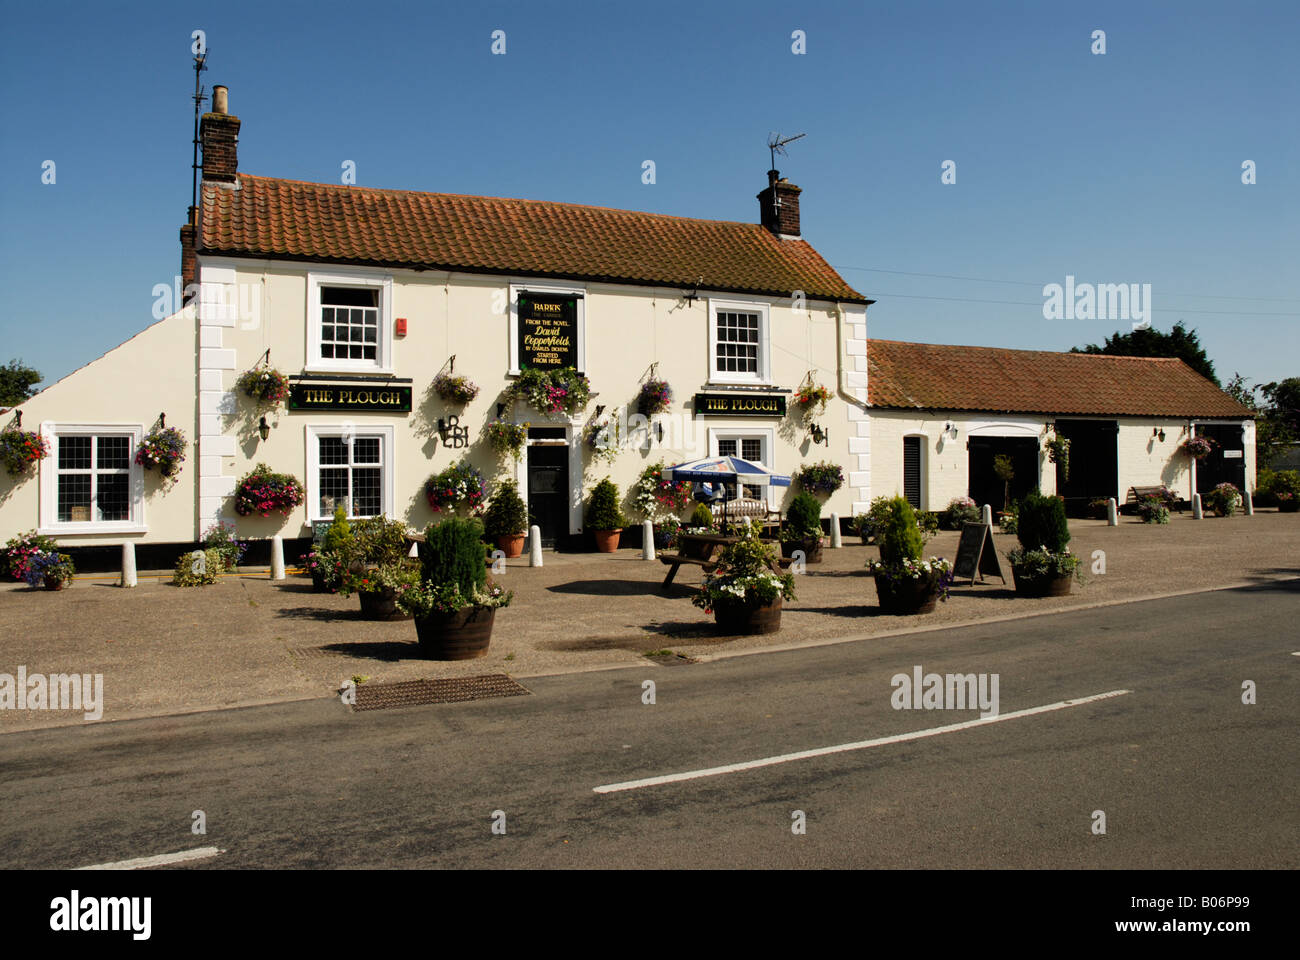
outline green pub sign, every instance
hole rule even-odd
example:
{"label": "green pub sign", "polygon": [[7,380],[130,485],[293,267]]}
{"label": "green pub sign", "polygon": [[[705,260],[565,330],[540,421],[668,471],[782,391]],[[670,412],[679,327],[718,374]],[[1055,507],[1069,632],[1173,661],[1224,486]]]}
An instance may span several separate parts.
{"label": "green pub sign", "polygon": [[366,411],[386,413],[409,413],[412,408],[412,390],[410,386],[389,386],[321,384],[295,383],[291,387],[287,408],[292,411]]}
{"label": "green pub sign", "polygon": [[785,395],[720,394],[696,393],[694,400],[694,411],[696,416],[739,416],[780,418],[786,415],[786,399]]}

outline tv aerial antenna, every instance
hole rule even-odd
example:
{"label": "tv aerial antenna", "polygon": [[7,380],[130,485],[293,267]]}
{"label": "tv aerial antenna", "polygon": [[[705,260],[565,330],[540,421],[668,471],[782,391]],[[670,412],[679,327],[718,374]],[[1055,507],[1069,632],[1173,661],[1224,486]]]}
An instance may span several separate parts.
{"label": "tv aerial antenna", "polygon": [[197,188],[199,164],[198,156],[200,143],[199,134],[200,117],[202,112],[202,104],[207,98],[201,83],[201,73],[208,70],[205,63],[208,51],[205,46],[203,52],[194,56],[195,84],[195,90],[193,97],[195,107],[194,112],[193,152],[192,169],[192,198],[190,207],[191,217],[197,206]]}
{"label": "tv aerial antenna", "polygon": [[804,132],[790,137],[782,138],[778,131],[770,134],[767,144],[770,152],[770,169],[775,169],[775,155],[789,156],[784,146],[807,135]]}

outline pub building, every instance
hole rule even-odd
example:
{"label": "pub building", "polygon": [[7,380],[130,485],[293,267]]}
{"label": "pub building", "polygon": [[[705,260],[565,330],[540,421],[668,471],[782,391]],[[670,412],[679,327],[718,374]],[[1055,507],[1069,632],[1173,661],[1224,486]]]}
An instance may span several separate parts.
{"label": "pub building", "polygon": [[[218,86],[200,126],[203,171],[197,202],[181,229],[181,282],[193,295],[185,306],[20,405],[23,429],[41,429],[52,450],[33,473],[0,490],[0,538],[34,527],[74,550],[137,543],[145,565],[167,566],[217,520],[236,523],[239,538],[253,540],[306,538],[342,504],[354,518],[384,513],[418,530],[437,517],[422,493],[427,477],[465,460],[490,480],[514,475],[546,545],[583,546],[583,503],[593,485],[608,474],[625,494],[649,463],[733,454],[790,475],[808,461],[840,464],[847,483],[823,502],[823,518],[864,512],[873,496],[901,492],[928,510],[966,492],[986,502],[991,450],[1041,436],[1046,423],[1079,432],[1076,450],[1098,451],[1106,466],[1081,470],[1087,492],[1120,496],[1127,484],[1199,483],[1178,473],[1171,451],[1182,431],[1237,429],[1243,478],[1253,478],[1253,433],[1247,412],[1175,361],[1115,366],[1078,390],[1101,390],[1096,403],[1057,401],[1055,354],[1028,354],[1013,375],[997,378],[964,357],[984,354],[965,348],[867,341],[867,298],[849,286],[800,235],[800,188],[769,170],[754,224],[696,219],[564,203],[365,188],[253,176],[237,169],[239,118],[229,113],[227,88]],[[568,367],[587,375],[593,395],[583,411],[546,413],[504,394],[524,370]],[[289,516],[236,516],[233,497],[238,481],[259,463],[302,480],[307,498]],[[189,443],[180,477],[170,482],[134,462],[141,438],[161,423],[181,429]],[[235,387],[236,378],[262,364],[287,373],[292,387],[286,403],[264,417]],[[635,415],[639,386],[652,376],[669,382],[672,408],[646,422]],[[517,460],[494,452],[484,431],[496,419],[526,427],[526,444]],[[470,378],[481,391],[465,406],[446,403],[431,388],[440,371]],[[585,436],[592,423],[618,423],[619,454],[611,462],[595,456]],[[810,419],[791,400],[803,384],[825,385],[832,398]],[[1017,477],[1053,488],[1050,471],[1020,442]],[[781,510],[796,487],[743,490]],[[1137,439],[1154,425],[1161,445],[1142,453]],[[1171,393],[1157,405],[1148,380]],[[1077,369],[1114,361],[1087,357]]]}

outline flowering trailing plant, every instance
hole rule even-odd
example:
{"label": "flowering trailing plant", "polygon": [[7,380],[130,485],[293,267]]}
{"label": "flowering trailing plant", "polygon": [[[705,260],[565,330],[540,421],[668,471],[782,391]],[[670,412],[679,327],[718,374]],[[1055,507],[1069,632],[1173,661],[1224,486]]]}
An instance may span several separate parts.
{"label": "flowering trailing plant", "polygon": [[618,419],[614,419],[598,421],[594,419],[586,424],[583,431],[584,444],[595,460],[612,464],[618,458],[621,444],[621,426]]}
{"label": "flowering trailing plant", "polygon": [[590,383],[587,377],[572,367],[564,367],[551,370],[525,368],[507,391],[507,397],[511,400],[521,399],[543,413],[564,413],[575,414],[585,408],[590,396]]}
{"label": "flowering trailing plant", "polygon": [[452,581],[434,583],[429,580],[422,580],[398,594],[396,601],[398,607],[417,618],[424,618],[433,613],[455,613],[469,606],[492,608],[507,607],[513,598],[513,591],[507,591],[489,578],[482,588],[475,588],[468,593],[463,593],[459,583]]}
{"label": "flowering trailing plant", "polygon": [[462,506],[466,507],[472,515],[481,512],[486,494],[486,485],[482,472],[463,461],[427,478],[424,489],[426,500],[435,512],[455,509]]}
{"label": "flowering trailing plant", "polygon": [[302,503],[305,497],[304,485],[290,474],[273,472],[265,463],[259,463],[252,471],[241,479],[236,490],[235,510],[241,517],[255,513],[267,518],[273,511],[287,516],[292,509]]}
{"label": "flowering trailing plant", "polygon": [[904,557],[899,561],[888,563],[874,559],[868,561],[866,565],[868,572],[893,584],[910,580],[915,581],[928,580],[932,582],[937,590],[939,599],[946,600],[948,596],[948,590],[953,581],[953,566],[951,561],[940,557],[932,557],[927,560]]}
{"label": "flowering trailing plant", "polygon": [[247,551],[248,543],[236,540],[235,531],[235,524],[218,521],[209,527],[204,533],[202,542],[205,549],[214,549],[222,555],[224,569],[234,570]]}
{"label": "flowering trailing plant", "polygon": [[1068,546],[1059,551],[1052,551],[1046,548],[1026,549],[1018,546],[1007,553],[1008,559],[1020,580],[1034,580],[1043,578],[1054,579],[1072,575],[1081,580],[1080,557],[1071,553]]}
{"label": "flowering trailing plant", "polygon": [[1216,445],[1215,441],[1207,437],[1189,437],[1180,445],[1180,449],[1186,454],[1194,459],[1199,460],[1203,459],[1211,453]]}
{"label": "flowering trailing plant", "polygon": [[490,445],[498,454],[508,454],[517,460],[527,439],[528,423],[516,424],[498,420],[494,420],[488,423],[485,431]]}
{"label": "flowering trailing plant", "polygon": [[804,465],[795,475],[795,479],[809,492],[829,495],[839,489],[843,484],[845,479],[841,466],[832,462],[824,461],[813,464]]}
{"label": "flowering trailing plant", "polygon": [[337,582],[337,592],[348,597],[352,592],[373,593],[391,589],[397,599],[406,591],[415,587],[420,579],[419,568],[411,562],[405,560],[394,563],[385,563],[359,570],[344,570]]}
{"label": "flowering trailing plant", "polygon": [[226,571],[226,556],[220,548],[213,547],[205,550],[188,551],[182,554],[178,558],[171,581],[173,585],[183,587],[210,585],[216,583],[219,576]]}
{"label": "flowering trailing plant", "polygon": [[12,537],[0,553],[0,575],[10,575],[16,580],[23,580],[33,558],[39,554],[57,552],[58,544],[54,539],[38,534],[33,530]]}
{"label": "flowering trailing plant", "polygon": [[330,593],[336,593],[346,573],[346,564],[338,555],[327,550],[314,547],[299,557],[303,568],[313,579],[318,581]]}
{"label": "flowering trailing plant", "polygon": [[639,411],[646,416],[651,416],[666,411],[671,407],[672,399],[672,391],[668,381],[652,377],[641,384],[637,401]]}
{"label": "flowering trailing plant", "polygon": [[1162,498],[1154,496],[1147,496],[1142,498],[1137,507],[1137,512],[1144,523],[1157,524],[1168,524],[1170,516],[1169,506]]}
{"label": "flowering trailing plant", "polygon": [[258,407],[268,409],[276,407],[287,399],[290,393],[290,383],[288,377],[278,370],[268,367],[249,369],[238,377],[235,384],[236,388],[255,401]]}
{"label": "flowering trailing plant", "polygon": [[135,462],[147,469],[158,469],[163,477],[172,477],[179,471],[180,465],[185,459],[184,453],[186,442],[183,432],[177,428],[165,427],[150,431],[141,442],[135,457]]}
{"label": "flowering trailing plant", "polygon": [[31,465],[49,455],[50,451],[49,443],[40,433],[10,428],[0,431],[0,457],[9,475],[15,477],[25,472]]}
{"label": "flowering trailing plant", "polygon": [[946,529],[961,530],[964,523],[969,522],[979,522],[981,515],[979,507],[971,497],[961,496],[952,499],[940,516],[942,526]]}
{"label": "flowering trailing plant", "polygon": [[675,514],[690,504],[691,483],[683,481],[673,482],[663,478],[664,464],[662,460],[646,467],[632,487],[632,501],[637,510],[647,518],[653,520],[660,516]]}
{"label": "flowering trailing plant", "polygon": [[1218,516],[1232,516],[1242,503],[1242,496],[1235,484],[1225,482],[1217,485],[1205,498],[1206,505],[1212,508]]}
{"label": "flowering trailing plant", "polygon": [[1062,480],[1068,482],[1070,461],[1069,457],[1071,444],[1071,440],[1058,434],[1054,433],[1046,441],[1046,449],[1049,461],[1056,464],[1061,468]]}
{"label": "flowering trailing plant", "polygon": [[790,573],[778,573],[772,568],[777,564],[776,550],[770,543],[751,536],[727,545],[723,550],[716,570],[705,575],[701,589],[692,598],[693,604],[709,614],[719,607],[733,606],[749,602],[771,604],[778,598],[795,599],[794,578]]}
{"label": "flowering trailing plant", "polygon": [[439,372],[432,381],[433,390],[446,402],[461,404],[466,404],[475,399],[480,391],[479,387],[466,377],[454,375],[446,372]]}
{"label": "flowering trailing plant", "polygon": [[59,583],[71,580],[76,570],[70,555],[53,551],[42,551],[31,556],[23,577],[30,587],[39,587],[51,581]]}
{"label": "flowering trailing plant", "polygon": [[793,399],[795,404],[806,414],[818,413],[824,410],[831,397],[829,389],[820,384],[809,382],[798,390]]}

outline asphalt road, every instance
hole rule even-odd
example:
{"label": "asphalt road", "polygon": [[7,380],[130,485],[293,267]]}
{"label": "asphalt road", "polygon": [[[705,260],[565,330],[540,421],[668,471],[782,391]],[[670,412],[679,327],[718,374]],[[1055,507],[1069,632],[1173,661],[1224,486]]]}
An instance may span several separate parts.
{"label": "asphalt road", "polygon": [[[657,666],[522,680],[532,696],[354,714],[336,699],[0,735],[0,855],[9,868],[67,868],[214,846],[225,852],[174,869],[406,867],[851,867],[1294,868],[1299,866],[1300,692],[1300,580],[1046,617],[670,667]],[[729,773],[608,793],[595,787],[941,727],[976,719],[975,710],[894,710],[890,678],[919,664],[927,672],[998,674],[1001,714],[1119,690],[1131,693],[950,732]],[[792,811],[804,811],[807,833],[792,833]],[[655,704],[643,704],[643,680],[656,681]],[[1257,704],[1242,704],[1242,683],[1255,683]],[[206,835],[191,832],[196,809],[206,816]],[[505,834],[493,834],[494,811],[504,811]],[[1097,810],[1105,813],[1105,835],[1092,832]]]}

